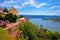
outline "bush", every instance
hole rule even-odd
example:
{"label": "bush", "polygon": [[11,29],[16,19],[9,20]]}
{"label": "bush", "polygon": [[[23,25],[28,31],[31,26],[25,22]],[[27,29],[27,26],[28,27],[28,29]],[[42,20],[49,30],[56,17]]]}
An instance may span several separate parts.
{"label": "bush", "polygon": [[15,23],[18,18],[18,16],[14,15],[13,20]]}
{"label": "bush", "polygon": [[4,8],[3,12],[8,12],[8,9],[6,8]]}
{"label": "bush", "polygon": [[29,22],[25,22],[21,23],[21,25],[19,27],[19,29],[23,31],[23,35],[25,39],[27,35],[28,36],[28,40],[34,40],[36,38],[37,28],[35,25]]}
{"label": "bush", "polygon": [[[38,30],[36,26],[33,24],[29,22],[24,22],[20,24],[19,29],[20,30],[24,31],[23,32],[22,34],[24,39],[26,39],[26,35],[28,38],[27,40],[60,40],[60,34],[57,32],[52,32],[47,29],[43,28],[42,28]],[[21,37],[20,36],[20,38],[21,38]]]}

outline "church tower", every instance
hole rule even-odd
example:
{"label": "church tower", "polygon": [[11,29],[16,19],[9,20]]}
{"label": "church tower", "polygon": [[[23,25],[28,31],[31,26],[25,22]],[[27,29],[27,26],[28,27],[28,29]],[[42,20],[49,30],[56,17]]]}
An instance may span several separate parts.
{"label": "church tower", "polygon": [[14,7],[13,6],[9,9],[9,13],[13,13],[11,14],[18,16],[18,13]]}

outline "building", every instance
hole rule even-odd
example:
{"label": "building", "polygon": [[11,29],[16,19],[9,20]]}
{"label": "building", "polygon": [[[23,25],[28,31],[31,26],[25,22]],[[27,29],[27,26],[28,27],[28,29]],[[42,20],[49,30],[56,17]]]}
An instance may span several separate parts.
{"label": "building", "polygon": [[[13,6],[9,9],[9,13],[12,13],[13,15],[17,15],[18,17],[18,13],[14,7]],[[0,15],[4,16],[8,13],[7,12],[3,12],[4,8],[0,8]]]}
{"label": "building", "polygon": [[3,12],[4,9],[2,8],[0,8],[0,12]]}
{"label": "building", "polygon": [[0,12],[0,15],[4,17],[6,17],[4,16],[8,13],[4,12]]}
{"label": "building", "polygon": [[18,13],[14,7],[13,6],[9,9],[9,13],[13,13],[11,14],[16,15],[18,16]]}
{"label": "building", "polygon": [[8,13],[2,11],[5,9],[1,8],[0,9],[0,15],[4,16]]}

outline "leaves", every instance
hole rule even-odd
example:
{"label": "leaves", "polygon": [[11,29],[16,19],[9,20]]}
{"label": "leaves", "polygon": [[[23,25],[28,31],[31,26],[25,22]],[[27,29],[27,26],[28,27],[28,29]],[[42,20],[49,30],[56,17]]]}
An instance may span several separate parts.
{"label": "leaves", "polygon": [[21,23],[21,26],[20,24],[19,29],[23,31],[23,35],[26,36],[28,36],[28,40],[32,40],[36,37],[37,27],[33,24],[29,22],[23,22],[25,23]]}
{"label": "leaves", "polygon": [[17,19],[19,18],[17,16],[12,14],[13,13],[9,13],[5,16],[5,20],[8,20],[10,22],[16,22],[16,18]]}
{"label": "leaves", "polygon": [[24,22],[20,24],[19,29],[23,31],[23,34],[22,34],[25,40],[27,35],[28,39],[26,40],[60,40],[60,34],[57,32],[52,32],[49,30],[44,28],[40,28],[38,31],[38,28],[35,26],[37,25],[35,25],[30,22]]}
{"label": "leaves", "polygon": [[3,12],[8,12],[8,9],[6,8],[4,8]]}

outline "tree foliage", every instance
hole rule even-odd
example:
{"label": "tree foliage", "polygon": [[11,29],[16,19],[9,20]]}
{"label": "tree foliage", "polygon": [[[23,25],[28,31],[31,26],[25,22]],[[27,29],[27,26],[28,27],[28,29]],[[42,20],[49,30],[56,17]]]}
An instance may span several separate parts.
{"label": "tree foliage", "polygon": [[[47,29],[43,28],[38,29],[35,25],[29,22],[24,22],[20,24],[19,29],[23,31],[23,35],[22,33],[23,37],[22,38],[25,40],[60,40],[60,34],[57,32],[52,32]],[[21,38],[22,37],[20,37],[20,38]],[[26,39],[27,38],[29,39]]]}
{"label": "tree foliage", "polygon": [[38,36],[40,40],[41,39],[42,40],[42,39],[45,40],[60,40],[60,34],[57,32],[52,32],[47,29],[42,28],[43,31],[39,30],[37,34],[37,38]]}
{"label": "tree foliage", "polygon": [[26,37],[27,36],[28,36],[28,40],[34,40],[36,36],[37,28],[35,25],[29,22],[23,22],[19,27],[19,29],[23,31],[23,35],[25,39]]}
{"label": "tree foliage", "polygon": [[8,20],[9,22],[13,22],[13,15],[14,14],[10,13],[5,16],[5,20]]}
{"label": "tree foliage", "polygon": [[0,14],[0,20],[3,20],[3,18]]}
{"label": "tree foliage", "polygon": [[8,9],[6,8],[4,8],[3,12],[8,12]]}
{"label": "tree foliage", "polygon": [[14,15],[13,19],[15,23],[18,18],[18,15],[17,17],[16,15]]}
{"label": "tree foliage", "polygon": [[5,20],[8,20],[10,22],[16,22],[16,20],[18,17],[17,16],[12,14],[13,13],[9,13],[5,16]]}

